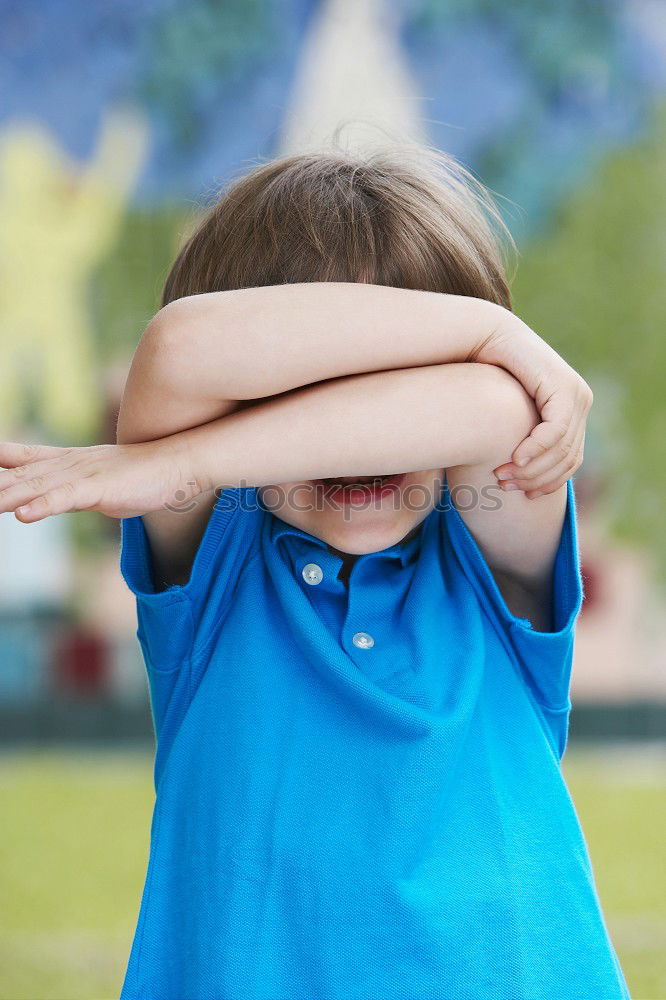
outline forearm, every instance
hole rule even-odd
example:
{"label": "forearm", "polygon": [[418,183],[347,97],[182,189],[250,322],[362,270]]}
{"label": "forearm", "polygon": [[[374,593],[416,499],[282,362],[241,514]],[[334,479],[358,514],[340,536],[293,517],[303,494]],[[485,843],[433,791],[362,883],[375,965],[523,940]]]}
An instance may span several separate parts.
{"label": "forearm", "polygon": [[[118,422],[118,444],[151,440],[240,414],[232,412],[242,408],[245,413],[272,400],[281,407],[308,387],[353,376],[471,362],[511,373],[533,400],[542,421],[530,424],[529,436],[513,442],[513,453],[497,460],[521,488],[549,490],[572,474],[582,461],[585,419],[593,398],[588,385],[554,350],[513,313],[485,300],[363,284],[322,282],[206,294],[177,300],[155,315],[141,339],[132,364]],[[526,467],[519,477],[512,462]],[[338,469],[325,475],[348,474]],[[553,484],[546,475],[552,467]]]}
{"label": "forearm", "polygon": [[529,431],[538,418],[532,402],[517,381],[497,367],[473,364],[447,364],[349,376],[323,382],[254,406],[178,435],[180,446],[187,450],[187,468],[192,470],[201,489],[265,485],[327,477],[356,475],[379,475],[486,462],[489,468],[510,454],[511,448]]}
{"label": "forearm", "polygon": [[[525,324],[505,308],[483,299],[361,283],[329,282],[307,282],[203,294],[175,300],[158,312],[144,334],[135,361],[153,366],[156,381],[183,399],[212,400],[256,400],[324,380],[352,374],[485,359],[483,350],[498,330],[511,327],[512,341],[541,340]],[[501,357],[492,362],[502,365]]]}

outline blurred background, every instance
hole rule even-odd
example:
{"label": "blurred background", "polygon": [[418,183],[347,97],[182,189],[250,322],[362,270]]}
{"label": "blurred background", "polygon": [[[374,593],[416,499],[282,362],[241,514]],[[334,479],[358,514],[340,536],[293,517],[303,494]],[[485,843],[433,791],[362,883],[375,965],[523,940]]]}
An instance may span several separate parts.
{"label": "blurred background", "polygon": [[[162,0],[52,3],[0,1],[0,439],[59,445],[114,443],[118,407],[134,349],[158,302],[170,264],[200,214],[230,178],[273,156],[321,147],[339,126],[349,148],[371,149],[386,137],[427,141],[455,155],[494,191],[521,253],[512,287],[515,310],[585,376],[595,392],[584,465],[576,477],[586,597],[577,632],[570,739],[563,766],[588,843],[608,925],[635,1000],[666,999],[666,533],[664,529],[666,304],[666,4],[661,0],[291,0]],[[119,573],[119,521],[85,511],[25,525],[6,512],[0,523],[0,1000],[71,1000],[118,996],[134,930],[147,861],[153,793],[153,733],[144,666],[137,640],[134,600]]]}

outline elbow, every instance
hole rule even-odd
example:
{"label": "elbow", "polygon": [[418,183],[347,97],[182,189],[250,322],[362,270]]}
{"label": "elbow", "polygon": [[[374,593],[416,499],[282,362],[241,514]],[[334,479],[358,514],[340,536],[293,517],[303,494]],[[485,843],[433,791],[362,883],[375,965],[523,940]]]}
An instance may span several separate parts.
{"label": "elbow", "polygon": [[153,317],[145,328],[134,353],[123,391],[116,422],[116,445],[122,445],[150,439],[149,432],[154,422],[153,412],[155,408],[149,404],[149,400],[163,398],[164,394],[172,394],[169,371],[172,363],[168,359],[172,350],[170,343],[171,335],[160,311]]}
{"label": "elbow", "polygon": [[173,304],[169,304],[158,311],[151,319],[144,330],[135,355],[135,360],[140,357],[141,362],[149,363],[153,366],[166,359],[173,357],[178,341],[174,334],[177,324],[174,320]]}
{"label": "elbow", "polygon": [[184,350],[184,341],[182,330],[174,319],[170,304],[156,313],[145,328],[138,345],[131,366],[143,384],[160,387],[164,391],[169,393],[175,390],[177,384],[175,376],[178,375],[179,383],[183,380],[188,370]]}
{"label": "elbow", "polygon": [[511,454],[521,441],[528,437],[534,428],[542,421],[534,400],[517,379],[505,369],[490,365],[486,365],[490,370],[487,374],[493,385],[493,397],[496,401],[495,420],[491,437],[493,448],[491,459],[496,465],[510,460]]}

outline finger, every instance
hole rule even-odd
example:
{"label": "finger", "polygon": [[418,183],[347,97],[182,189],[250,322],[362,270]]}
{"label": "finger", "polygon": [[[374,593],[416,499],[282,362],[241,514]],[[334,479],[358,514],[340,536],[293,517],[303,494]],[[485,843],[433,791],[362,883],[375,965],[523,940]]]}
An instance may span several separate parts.
{"label": "finger", "polygon": [[0,490],[0,513],[15,511],[19,506],[26,505],[39,497],[49,493],[65,483],[67,479],[71,479],[72,469],[56,469],[55,472],[33,476],[29,479],[15,483],[10,486]]}
{"label": "finger", "polygon": [[[511,465],[519,468],[529,476],[531,472],[531,463],[540,460],[541,466],[548,465],[551,460],[558,455],[555,449],[563,447],[567,439],[567,435],[575,433],[571,424],[560,421],[555,422],[548,420],[544,420],[532,430],[529,436],[522,441],[514,451],[511,458]],[[561,458],[561,454],[557,459]]]}
{"label": "finger", "polygon": [[40,477],[47,478],[52,475],[68,471],[76,464],[76,460],[70,449],[62,449],[62,454],[30,464],[7,469],[0,471],[0,500],[5,490]]}
{"label": "finger", "polygon": [[[513,459],[496,468],[494,472],[498,479],[513,480],[519,479],[530,480],[548,471],[565,459],[575,446],[575,437],[580,433],[581,425],[574,427],[564,436],[558,438],[556,433],[549,434],[547,428],[543,431],[542,441],[549,439],[554,439],[553,443],[545,450],[522,467],[518,466]],[[513,455],[519,453],[517,448]],[[521,445],[530,439],[525,439]]]}
{"label": "finger", "polygon": [[86,487],[80,483],[74,483],[67,481],[59,486],[21,506],[17,507],[15,514],[19,520],[30,523],[51,516],[63,513],[92,508],[96,502]]}
{"label": "finger", "polygon": [[517,447],[512,456],[513,463],[521,468],[526,468],[529,463],[557,444],[558,440],[567,438],[570,440],[577,436],[576,428],[584,424],[593,402],[593,394],[588,384],[581,378],[577,376],[573,393],[561,389],[556,391],[539,406],[542,423],[532,430],[531,434]]}
{"label": "finger", "polygon": [[555,492],[567,483],[571,476],[564,474],[557,480],[538,490],[525,492],[526,498],[530,500],[536,499],[541,496],[548,495]]}
{"label": "finger", "polygon": [[[551,480],[536,490],[532,489],[522,491],[525,497],[530,500],[555,492],[569,480],[572,478],[573,473],[562,473],[558,478]],[[520,488],[516,486],[511,488],[516,489]]]}
{"label": "finger", "polygon": [[578,435],[571,448],[567,448],[566,453],[560,460],[545,470],[540,474],[528,479],[522,477],[522,471],[511,480],[518,484],[520,488],[526,491],[540,489],[557,480],[563,475],[572,476],[582,464],[584,450],[585,432],[584,426],[579,429]]}
{"label": "finger", "polygon": [[526,495],[539,489],[544,493],[552,493],[563,476],[565,481],[573,476],[581,466],[583,460],[582,449],[579,449],[562,462],[532,480],[522,480],[518,479],[498,483],[502,489],[515,489],[522,490]]}
{"label": "finger", "polygon": [[[509,482],[512,486],[522,490],[528,497],[536,491],[547,493],[552,492],[573,475],[580,467],[583,461],[585,432],[584,428],[569,455],[556,465],[531,481],[523,480],[517,477]],[[506,488],[509,483],[500,483],[501,488]]]}
{"label": "finger", "polygon": [[546,453],[531,462],[525,468],[519,468],[511,463],[494,470],[500,482],[504,480],[518,483],[523,488],[536,488],[542,483],[554,478],[559,472],[560,467],[564,467],[571,460],[575,458],[582,446],[586,429],[584,423],[577,427],[575,437],[563,439],[557,443]]}
{"label": "finger", "polygon": [[523,486],[529,481],[535,482],[537,477],[556,469],[561,461],[566,461],[567,456],[575,451],[582,430],[584,435],[585,421],[593,400],[592,390],[580,377],[573,395],[560,391],[554,393],[540,405],[541,422],[515,450],[511,461],[493,470],[498,478],[508,481],[520,481]]}
{"label": "finger", "polygon": [[62,482],[67,477],[71,477],[73,468],[76,464],[75,456],[69,454],[70,449],[62,449],[63,454],[51,459],[37,461],[33,464],[18,467],[0,472],[0,511],[14,509],[18,504],[45,493]]}
{"label": "finger", "polygon": [[14,483],[0,490],[0,513],[16,510],[18,506],[28,503],[39,496],[44,494],[57,486],[58,482],[54,476],[37,475],[27,480]]}
{"label": "finger", "polygon": [[52,446],[0,441],[0,467],[7,469],[15,469],[19,466],[32,464],[37,461],[56,457],[70,450],[69,448]]}

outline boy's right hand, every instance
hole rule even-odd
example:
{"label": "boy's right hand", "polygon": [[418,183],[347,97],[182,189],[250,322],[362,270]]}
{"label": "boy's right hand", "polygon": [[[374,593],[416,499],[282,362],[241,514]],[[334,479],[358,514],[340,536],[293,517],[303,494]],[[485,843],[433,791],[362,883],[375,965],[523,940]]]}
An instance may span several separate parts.
{"label": "boy's right hand", "polygon": [[105,444],[86,447],[56,447],[0,441],[0,513],[14,511],[18,520],[29,523],[57,514],[82,510],[94,510],[111,517],[121,518],[140,515],[174,505],[172,509],[204,492],[189,467],[188,452],[177,436],[147,442],[122,445]]}

